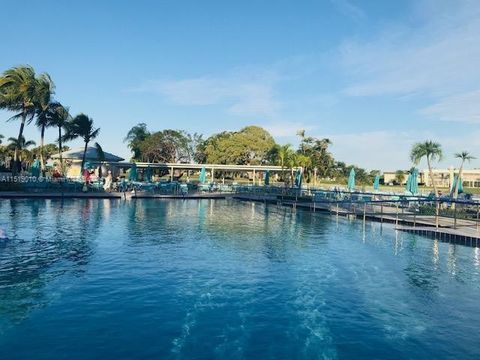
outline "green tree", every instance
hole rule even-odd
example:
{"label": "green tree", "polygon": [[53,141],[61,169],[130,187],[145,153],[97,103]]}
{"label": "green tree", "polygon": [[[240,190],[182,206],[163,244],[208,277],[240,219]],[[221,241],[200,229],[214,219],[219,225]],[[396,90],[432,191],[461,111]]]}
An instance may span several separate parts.
{"label": "green tree", "polygon": [[[38,89],[38,80],[35,75],[35,70],[29,65],[16,67],[6,70],[0,78],[0,109],[4,109],[18,113],[10,118],[10,120],[21,119],[21,121],[16,144],[20,145],[22,141],[23,132],[26,123],[31,121],[35,114],[35,101]],[[21,150],[17,147],[14,151],[14,163],[18,158],[18,152]],[[13,167],[15,173],[17,167],[18,165]]]}
{"label": "green tree", "polygon": [[262,164],[267,162],[269,153],[275,143],[274,139],[267,131],[260,127],[256,126],[248,126],[237,132],[224,132],[212,135],[198,148],[202,155],[197,157],[203,157],[204,162],[224,164],[236,164],[240,165],[249,164]]}
{"label": "green tree", "polygon": [[39,153],[41,168],[44,172],[45,164],[44,144],[45,132],[46,128],[51,125],[50,117],[51,109],[54,104],[52,102],[52,96],[54,92],[55,87],[53,82],[48,74],[41,74],[38,80],[36,95],[34,100],[36,113],[36,125],[40,130],[41,137],[40,140],[40,149]]}
{"label": "green tree", "polygon": [[0,136],[0,144],[2,144],[2,139],[4,139],[4,137],[1,133]]}
{"label": "green tree", "polygon": [[416,165],[418,165],[422,158],[426,158],[427,164],[429,170],[429,174],[431,179],[434,190],[435,196],[438,197],[438,190],[434,180],[434,177],[431,162],[437,160],[442,160],[443,154],[440,144],[429,140],[424,142],[414,144],[411,150],[410,157],[412,161]]}
{"label": "green tree", "polygon": [[463,169],[465,161],[470,161],[474,159],[476,158],[472,155],[472,154],[467,151],[463,151],[455,154],[455,157],[461,160],[461,164],[460,166],[458,175],[453,194],[453,198],[456,200],[458,197],[459,186],[461,179],[463,171]]}
{"label": "green tree", "polygon": [[[32,140],[28,140],[28,142],[22,134],[22,136],[19,141],[19,139],[12,137],[8,139],[10,143],[8,146],[11,150],[15,151],[16,150],[18,151],[19,161],[23,161],[29,158],[30,153],[28,149],[30,147],[35,145],[36,143]],[[18,162],[16,165],[18,166]]]}
{"label": "green tree", "polygon": [[48,116],[48,124],[57,128],[58,132],[58,136],[57,140],[58,144],[58,151],[60,164],[61,174],[64,175],[64,168],[63,163],[62,152],[65,151],[63,144],[63,141],[67,141],[68,139],[64,139],[64,135],[62,135],[62,130],[68,131],[68,128],[71,123],[72,119],[69,113],[69,108],[64,106],[57,102],[49,105]]}
{"label": "green tree", "polygon": [[141,149],[141,145],[151,134],[147,129],[147,125],[144,123],[139,123],[130,129],[125,138],[123,142],[128,142],[128,146],[133,153],[133,159],[138,161],[142,159]]}
{"label": "green tree", "polygon": [[405,172],[402,170],[397,170],[395,173],[395,178],[396,182],[400,185],[402,185],[405,179]]}
{"label": "green tree", "polygon": [[[43,152],[45,160],[46,161],[51,158],[52,158],[52,155],[60,153],[59,152],[59,146],[54,143],[44,144],[43,148]],[[32,148],[32,153],[36,155],[35,156],[39,158],[42,150],[42,148],[39,146],[33,149]],[[62,148],[62,152],[70,150],[71,149],[67,146],[63,145]]]}
{"label": "green tree", "polygon": [[285,168],[290,159],[294,157],[294,152],[290,144],[281,145],[275,144],[272,148],[269,153],[269,157],[268,158],[271,163],[281,166],[282,179],[285,180]]}
{"label": "green tree", "polygon": [[64,139],[68,140],[72,140],[79,137],[82,138],[85,143],[81,166],[82,172],[85,164],[86,153],[89,142],[97,137],[100,131],[100,128],[94,128],[93,123],[93,119],[82,113],[73,118],[67,125],[67,130]]}
{"label": "green tree", "polygon": [[333,143],[327,138],[319,139],[311,137],[305,137],[302,142],[302,148],[298,151],[310,158],[310,164],[305,170],[305,172],[310,179],[313,169],[316,169],[319,176],[324,177],[331,176],[335,161],[332,155],[328,150],[328,147]]}

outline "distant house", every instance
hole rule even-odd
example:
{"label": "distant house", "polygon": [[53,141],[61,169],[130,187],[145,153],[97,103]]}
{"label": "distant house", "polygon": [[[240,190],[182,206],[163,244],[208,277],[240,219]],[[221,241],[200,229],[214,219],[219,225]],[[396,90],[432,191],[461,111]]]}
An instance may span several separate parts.
{"label": "distant house", "polygon": [[[69,150],[62,153],[62,158],[67,166],[67,177],[77,177],[81,175],[81,164],[84,151],[84,147],[80,148]],[[87,147],[86,156],[85,160],[89,162],[98,164],[100,162],[97,150],[95,147]],[[120,157],[110,153],[104,151],[104,162],[108,164],[117,163],[123,161],[124,159]],[[60,154],[56,154],[51,157],[56,161],[60,158]]]}
{"label": "distant house", "polygon": [[[459,170],[453,167],[450,167],[446,169],[432,169],[435,184],[439,187],[450,188],[453,182],[454,176],[457,175]],[[462,175],[463,185],[466,187],[480,187],[480,169],[463,169]],[[427,186],[432,186],[432,182],[429,173],[428,169],[424,169],[419,172],[418,182]],[[384,185],[393,184],[397,182],[396,177],[396,171],[383,171]],[[405,177],[402,185],[406,184],[408,177],[408,171],[405,169]]]}

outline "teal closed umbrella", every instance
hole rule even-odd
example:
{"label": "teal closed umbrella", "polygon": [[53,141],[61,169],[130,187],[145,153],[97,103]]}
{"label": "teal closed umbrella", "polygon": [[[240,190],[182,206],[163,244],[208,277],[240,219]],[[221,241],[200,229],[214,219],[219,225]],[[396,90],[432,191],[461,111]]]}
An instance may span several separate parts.
{"label": "teal closed umbrella", "polygon": [[295,182],[294,180],[295,187],[301,188],[302,182],[302,173],[300,169],[297,169],[297,171],[295,177]]}
{"label": "teal closed umbrella", "polygon": [[200,172],[199,179],[199,183],[204,184],[206,181],[206,171],[205,167],[202,167]]}
{"label": "teal closed umbrella", "polygon": [[30,170],[32,176],[35,177],[39,177],[40,175],[40,163],[38,159],[35,159],[33,162],[33,163]]}
{"label": "teal closed umbrella", "polygon": [[129,181],[137,181],[137,167],[135,163],[133,163],[129,171],[128,178]]}
{"label": "teal closed umbrella", "polygon": [[411,172],[408,176],[406,184],[406,190],[407,192],[411,192],[412,175],[412,174]]}
{"label": "teal closed umbrella", "polygon": [[270,185],[270,172],[268,169],[265,173],[264,179],[264,183],[266,186]]}
{"label": "teal closed umbrella", "polygon": [[453,193],[455,190],[456,185],[459,180],[458,190],[458,194],[463,193],[463,182],[461,178],[459,179],[457,175],[455,177],[454,175],[454,180],[452,185],[451,192]]}
{"label": "teal closed umbrella", "polygon": [[350,191],[353,191],[355,188],[355,172],[354,168],[352,168],[349,175],[348,182],[347,186]]}
{"label": "teal closed umbrella", "polygon": [[374,190],[379,190],[379,186],[380,176],[378,175],[376,175],[374,179],[374,181],[373,186]]}
{"label": "teal closed umbrella", "polygon": [[410,192],[413,194],[417,194],[418,192],[418,169],[414,168],[411,173],[411,177]]}
{"label": "teal closed umbrella", "polygon": [[144,180],[147,182],[151,182],[152,178],[152,169],[148,166],[145,171]]}

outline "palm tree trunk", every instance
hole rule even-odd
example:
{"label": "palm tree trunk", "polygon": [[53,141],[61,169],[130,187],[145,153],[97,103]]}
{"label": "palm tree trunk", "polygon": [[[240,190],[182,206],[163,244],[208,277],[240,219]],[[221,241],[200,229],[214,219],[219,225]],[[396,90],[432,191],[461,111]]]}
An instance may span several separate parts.
{"label": "palm tree trunk", "polygon": [[[459,171],[456,182],[453,196],[454,200],[456,200],[458,199],[458,195],[459,187],[463,170],[464,162],[466,160],[462,159],[461,165]],[[455,209],[456,203],[452,203],[451,205],[452,209]],[[454,178],[455,180],[455,177]]]}
{"label": "palm tree trunk", "polygon": [[86,158],[86,154],[88,143],[89,142],[85,142],[84,152],[83,155],[82,159],[81,172],[83,172],[83,170],[85,163]]}
{"label": "palm tree trunk", "polygon": [[19,152],[20,148],[19,148],[23,134],[25,124],[27,115],[26,112],[25,107],[22,112],[22,118],[17,141],[17,144],[15,148],[14,155],[14,163],[13,172],[15,175],[18,171],[18,166]]}
{"label": "palm tree trunk", "polygon": [[459,187],[460,181],[462,175],[464,163],[464,162],[463,158],[461,164],[457,178],[456,185],[455,183],[454,195],[454,199],[457,200],[458,196]]}
{"label": "palm tree trunk", "polygon": [[41,130],[40,150],[40,162],[42,174],[44,175],[45,162],[44,161],[44,141],[45,129],[45,125],[42,125]]}
{"label": "palm tree trunk", "polygon": [[59,151],[60,169],[60,173],[63,178],[64,175],[64,170],[63,172],[64,167],[63,166],[62,149],[62,133],[60,125],[58,128],[59,137],[58,139],[59,147]]}
{"label": "palm tree trunk", "polygon": [[433,171],[431,165],[429,156],[427,156],[427,166],[428,164],[430,178],[432,182],[432,184],[434,191],[435,197],[438,198],[438,192],[437,187],[434,180]]}

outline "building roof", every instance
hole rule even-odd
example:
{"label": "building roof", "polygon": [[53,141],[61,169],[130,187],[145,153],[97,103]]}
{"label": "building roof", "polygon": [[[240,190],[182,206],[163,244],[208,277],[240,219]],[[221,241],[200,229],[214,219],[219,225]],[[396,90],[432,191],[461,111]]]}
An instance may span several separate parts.
{"label": "building roof", "polygon": [[[79,148],[70,150],[62,152],[62,159],[78,160],[82,160],[84,148]],[[95,147],[87,147],[86,156],[86,160],[91,161],[99,161],[97,150]],[[104,161],[111,162],[119,162],[125,160],[120,157],[110,153],[104,151],[105,159]],[[58,160],[59,154],[56,154],[51,157]]]}

